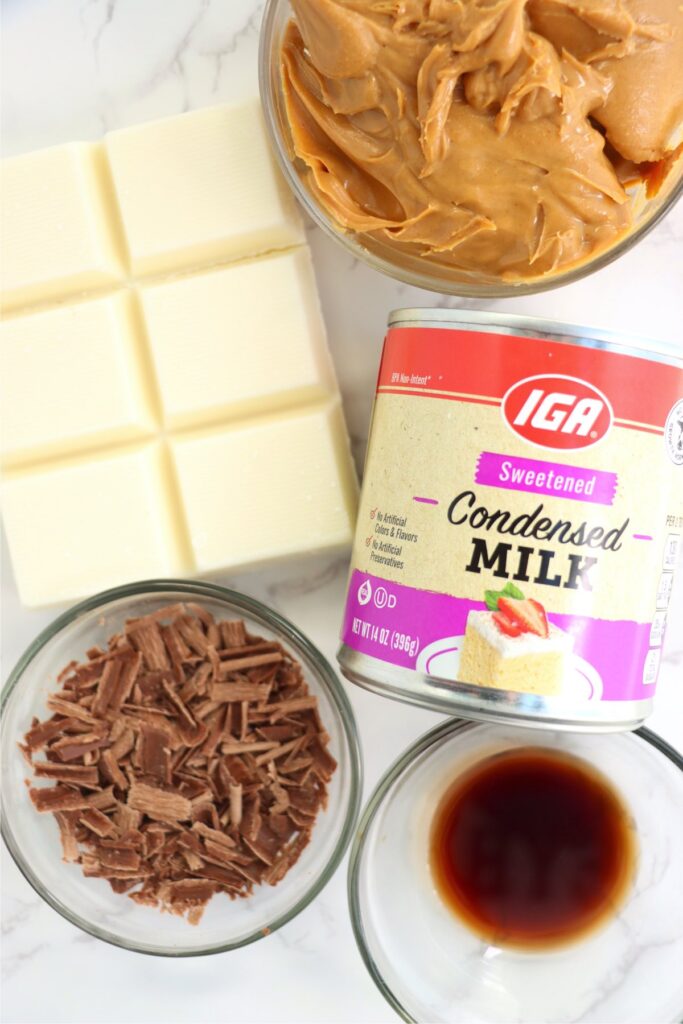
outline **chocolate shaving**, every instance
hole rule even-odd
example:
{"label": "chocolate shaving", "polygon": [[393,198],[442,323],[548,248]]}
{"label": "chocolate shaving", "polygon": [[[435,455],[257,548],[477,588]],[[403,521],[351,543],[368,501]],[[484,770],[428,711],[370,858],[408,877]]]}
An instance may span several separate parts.
{"label": "chocolate shaving", "polygon": [[231,658],[230,660],[221,662],[219,671],[221,679],[232,673],[239,672],[265,665],[269,665],[282,662],[284,658],[283,652],[278,651],[261,654],[255,654],[244,657]]}
{"label": "chocolate shaving", "polygon": [[320,805],[321,793],[313,787],[307,788],[302,787],[294,790],[289,795],[289,802],[294,809],[300,812],[314,817],[317,812]]}
{"label": "chocolate shaving", "polygon": [[207,657],[209,647],[212,646],[202,629],[201,623],[187,614],[179,617],[175,620],[174,624],[183,639],[194,652],[203,657]]}
{"label": "chocolate shaving", "polygon": [[107,745],[108,739],[99,733],[86,733],[79,737],[65,736],[53,742],[50,746],[50,751],[58,756],[62,761],[67,762],[83,758],[86,754],[99,749]]}
{"label": "chocolate shaving", "polygon": [[267,740],[273,741],[277,743],[286,742],[301,735],[300,729],[292,725],[281,725],[269,726],[258,726],[258,734]]}
{"label": "chocolate shaving", "polygon": [[24,741],[30,753],[43,748],[55,737],[63,734],[67,721],[66,719],[54,717],[42,723],[37,723],[25,734]]}
{"label": "chocolate shaving", "polygon": [[190,676],[183,685],[179,692],[179,696],[184,702],[188,702],[196,695],[202,696],[206,693],[207,681],[212,673],[211,665],[207,663],[202,663]]}
{"label": "chocolate shaving", "polygon": [[74,813],[55,811],[54,813],[59,829],[62,848],[62,857],[65,863],[75,863],[79,861],[80,852],[75,830]]}
{"label": "chocolate shaving", "polygon": [[84,809],[91,807],[109,806],[114,790],[109,790],[88,795],[62,785],[37,789],[31,788],[29,792],[32,801],[37,810],[41,812],[71,811]]}
{"label": "chocolate shaving", "polygon": [[260,804],[258,797],[254,795],[250,795],[247,800],[243,801],[243,811],[240,826],[240,834],[248,839],[255,839],[258,834],[261,825]]}
{"label": "chocolate shaving", "polygon": [[122,844],[109,847],[102,843],[99,848],[99,859],[103,867],[108,868],[113,868],[119,871],[127,871],[138,872],[141,865],[140,857],[138,853]]}
{"label": "chocolate shaving", "polygon": [[69,676],[73,673],[74,669],[78,669],[78,663],[76,660],[72,660],[60,672],[57,677],[57,682],[61,684]]}
{"label": "chocolate shaving", "polygon": [[189,658],[192,652],[185,643],[177,630],[172,624],[168,626],[161,626],[161,634],[169,656],[173,669],[175,681],[182,683],[185,678],[184,664]]}
{"label": "chocolate shaving", "polygon": [[37,762],[33,764],[35,776],[89,788],[99,788],[99,777],[97,768],[93,766],[70,765],[46,762]]}
{"label": "chocolate shaving", "polygon": [[256,758],[257,765],[263,764],[276,759],[280,758],[289,753],[300,748],[306,737],[299,737],[285,744],[279,745],[268,744],[272,747],[268,754],[262,754]]}
{"label": "chocolate shaving", "polygon": [[209,686],[209,695],[212,700],[220,702],[260,702],[268,699],[271,686],[251,683],[236,682],[229,683],[216,683]]}
{"label": "chocolate shaving", "polygon": [[221,646],[221,636],[220,629],[213,616],[209,611],[198,604],[193,602],[187,602],[187,610],[198,618],[204,627],[209,644],[215,648]]}
{"label": "chocolate shaving", "polygon": [[232,783],[229,787],[230,809],[230,822],[236,829],[240,825],[242,818],[242,805],[243,789],[241,785]]}
{"label": "chocolate shaving", "polygon": [[279,745],[275,742],[269,741],[255,742],[246,741],[242,743],[223,743],[221,749],[224,754],[243,754],[247,753],[252,754],[261,751],[271,751]]}
{"label": "chocolate shaving", "polygon": [[121,770],[113,752],[113,748],[101,751],[99,765],[100,773],[106,782],[113,783],[120,791],[124,791],[128,789],[129,784],[127,776]]}
{"label": "chocolate shaving", "polygon": [[114,715],[119,712],[123,703],[127,700],[139,671],[141,663],[141,657],[139,653],[131,658],[124,654],[117,658],[110,660],[105,664],[92,707],[93,714],[100,718],[105,716],[108,712]]}
{"label": "chocolate shaving", "polygon": [[141,654],[146,666],[150,671],[170,669],[171,663],[159,626],[156,620],[142,626],[138,625],[131,629],[127,626],[126,631],[132,644]]}
{"label": "chocolate shaving", "polygon": [[170,752],[166,744],[166,733],[145,723],[141,728],[138,735],[139,755],[139,766],[143,774],[157,778],[163,783],[171,784],[171,775]]}
{"label": "chocolate shaving", "polygon": [[200,822],[196,822],[193,826],[193,832],[197,833],[198,835],[215,843],[220,843],[226,847],[236,847],[236,840],[229,835],[217,829],[206,825]]}
{"label": "chocolate shaving", "polygon": [[[190,603],[172,605],[126,623],[123,633],[111,637],[105,647],[91,647],[82,663],[70,662],[57,679],[61,689],[46,700],[51,716],[43,722],[34,719],[20,747],[37,778],[55,784],[28,789],[36,810],[55,814],[65,861],[79,863],[85,876],[107,879],[114,890],[144,906],[159,907],[197,923],[208,901],[220,891],[233,898],[249,896],[257,885],[281,882],[310,840],[317,815],[327,802],[327,783],[337,764],[327,748],[328,738],[319,717],[316,698],[309,693],[302,667],[278,642],[249,635],[242,621],[217,622],[208,610]],[[36,751],[43,751],[45,760],[33,761]]]}
{"label": "chocolate shaving", "polygon": [[78,818],[79,822],[101,837],[105,837],[117,831],[114,822],[105,814],[95,808],[89,808]]}
{"label": "chocolate shaving", "polygon": [[74,699],[65,699],[52,695],[47,698],[47,707],[57,714],[65,716],[69,718],[76,719],[91,725],[97,724],[97,719],[86,708],[82,706]]}
{"label": "chocolate shaving", "polygon": [[185,606],[181,603],[164,606],[145,616],[127,620],[124,633],[128,634],[133,631],[152,625],[169,618],[172,620],[185,613]]}
{"label": "chocolate shaving", "polygon": [[313,697],[305,697],[303,698],[297,698],[270,706],[270,721],[274,724],[283,718],[291,715],[292,713],[307,710],[311,710],[317,708],[317,698]]}
{"label": "chocolate shaving", "polygon": [[168,821],[178,821],[189,820],[191,816],[191,806],[190,801],[179,793],[174,791],[166,791],[155,786],[144,783],[133,782],[128,794],[128,806],[145,814],[153,820]]}
{"label": "chocolate shaving", "polygon": [[232,620],[219,623],[222,646],[227,649],[235,647],[242,647],[246,644],[247,636],[245,627],[243,621],[239,620]]}
{"label": "chocolate shaving", "polygon": [[132,809],[127,804],[119,803],[114,812],[113,816],[113,820],[119,830],[123,834],[133,830],[138,830],[142,822],[142,814],[138,811]]}
{"label": "chocolate shaving", "polygon": [[169,902],[174,906],[181,904],[204,906],[216,890],[216,886],[209,881],[192,878],[171,883],[169,890]]}
{"label": "chocolate shaving", "polygon": [[205,866],[197,871],[196,875],[200,877],[214,880],[219,883],[219,888],[223,888],[228,892],[243,895],[249,894],[244,891],[244,877],[238,872],[210,864],[206,864]]}

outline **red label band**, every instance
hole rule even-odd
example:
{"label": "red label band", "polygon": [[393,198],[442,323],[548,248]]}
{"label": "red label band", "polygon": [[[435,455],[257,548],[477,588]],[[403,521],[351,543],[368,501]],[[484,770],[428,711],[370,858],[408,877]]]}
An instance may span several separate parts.
{"label": "red label band", "polygon": [[646,425],[662,430],[669,412],[683,392],[683,369],[623,353],[551,340],[447,328],[421,327],[393,327],[387,334],[378,379],[378,391],[408,390],[414,394],[450,394],[502,402],[505,397],[508,422],[522,436],[534,437],[534,422],[543,424],[543,432],[537,435],[548,438],[548,423],[557,439],[547,447],[583,447],[596,442],[607,432],[613,418],[620,425]]}

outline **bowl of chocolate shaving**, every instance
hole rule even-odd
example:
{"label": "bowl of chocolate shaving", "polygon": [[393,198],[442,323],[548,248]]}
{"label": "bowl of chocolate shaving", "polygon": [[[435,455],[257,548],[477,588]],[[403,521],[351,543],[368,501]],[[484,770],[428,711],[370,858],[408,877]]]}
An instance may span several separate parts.
{"label": "bowl of chocolate shaving", "polygon": [[353,713],[338,678],[320,652],[291,624],[255,600],[212,584],[163,580],[135,584],[102,593],[62,615],[36,639],[13,670],[2,695],[2,831],[11,855],[33,888],[62,916],[92,935],[131,950],[167,956],[200,955],[234,949],[269,934],[295,916],[316,897],[338,866],[351,836],[359,807],[361,767]]}

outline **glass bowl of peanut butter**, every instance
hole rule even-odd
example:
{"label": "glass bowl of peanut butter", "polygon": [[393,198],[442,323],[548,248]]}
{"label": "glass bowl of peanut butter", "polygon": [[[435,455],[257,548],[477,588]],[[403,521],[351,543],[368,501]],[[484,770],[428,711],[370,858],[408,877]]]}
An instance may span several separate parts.
{"label": "glass bowl of peanut butter", "polygon": [[626,252],[666,214],[683,190],[683,5],[674,0],[268,0],[261,34],[260,83],[266,118],[281,168],[305,210],[322,229],[370,266],[404,282],[443,293],[488,297],[527,294],[567,284],[599,269]]}

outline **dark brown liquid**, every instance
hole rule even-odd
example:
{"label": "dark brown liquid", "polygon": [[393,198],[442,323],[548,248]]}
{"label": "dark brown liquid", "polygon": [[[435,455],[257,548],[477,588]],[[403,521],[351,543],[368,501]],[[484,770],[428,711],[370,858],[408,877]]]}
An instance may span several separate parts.
{"label": "dark brown liquid", "polygon": [[612,915],[621,903],[633,878],[636,845],[634,831],[622,802],[606,780],[583,761],[542,748],[527,748],[500,754],[482,761],[453,785],[439,804],[432,826],[430,852],[432,873],[441,899],[476,932],[494,944],[538,949],[575,940]]}

